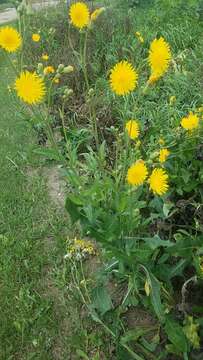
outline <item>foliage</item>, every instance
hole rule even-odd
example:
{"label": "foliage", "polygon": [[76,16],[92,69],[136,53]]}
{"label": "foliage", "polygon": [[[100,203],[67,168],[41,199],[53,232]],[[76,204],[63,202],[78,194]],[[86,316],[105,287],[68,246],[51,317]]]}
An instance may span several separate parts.
{"label": "foliage", "polygon": [[[164,333],[163,340],[165,354],[173,353],[187,360],[198,342],[199,325],[187,321],[189,313],[185,299],[188,284],[196,280],[201,288],[203,251],[202,244],[202,205],[203,197],[202,186],[203,110],[201,100],[202,85],[200,81],[202,43],[201,36],[202,26],[198,2],[194,1],[186,4],[181,1],[164,3],[157,0],[148,5],[147,19],[140,3],[136,1],[136,9],[122,13],[119,6],[107,8],[93,21],[80,25],[84,30],[78,31],[66,20],[64,25],[64,14],[59,10],[60,17],[56,28],[49,27],[54,17],[45,14],[46,23],[40,29],[40,44],[31,42],[31,35],[37,31],[38,24],[28,17],[22,35],[27,53],[29,71],[37,71],[47,88],[45,100],[40,104],[29,108],[46,133],[51,149],[42,149],[42,153],[62,164],[69,191],[66,200],[66,208],[74,225],[81,225],[81,237],[93,239],[102,248],[107,264],[101,279],[106,284],[110,276],[128,287],[115,315],[113,311],[113,302],[105,286],[95,281],[95,287],[90,296],[86,286],[83,294],[78,283],[77,266],[72,262],[74,284],[94,320],[118,341],[118,352],[127,351],[134,359],[142,359],[141,354],[157,354],[161,356],[158,346],[161,327]],[[115,329],[105,324],[105,316],[117,316],[121,322],[121,314],[132,304],[144,308],[157,319],[156,338],[151,345],[143,335],[143,328],[139,334],[125,331],[121,338]],[[139,125],[139,135],[132,139],[125,127],[133,118]],[[157,59],[160,44],[154,50],[153,61],[148,60],[150,45],[156,39],[161,39],[162,48]],[[133,165],[133,177],[142,169],[144,175],[131,181],[127,175]],[[58,144],[53,133],[56,126],[60,127],[62,139]],[[154,63],[165,71],[156,71],[155,77],[150,69]],[[42,64],[41,57],[44,52],[48,54],[50,63]],[[23,50],[18,64],[17,72],[23,70]],[[116,69],[116,87],[109,82]],[[131,349],[132,340],[136,340],[135,351]],[[44,71],[51,64],[53,71]],[[184,7],[184,16],[178,16]],[[120,91],[121,82],[126,90]],[[194,316],[198,323],[198,312]],[[197,332],[191,335],[191,328]],[[138,75],[138,85],[134,91]],[[79,350],[81,357],[84,350]],[[99,31],[100,25],[104,31]]]}

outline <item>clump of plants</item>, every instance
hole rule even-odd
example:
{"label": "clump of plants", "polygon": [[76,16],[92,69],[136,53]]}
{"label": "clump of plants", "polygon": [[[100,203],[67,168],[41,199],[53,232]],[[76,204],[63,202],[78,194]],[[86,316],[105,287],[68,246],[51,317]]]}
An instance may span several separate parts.
{"label": "clump of plants", "polygon": [[[177,119],[176,96],[169,94],[164,86],[164,78],[174,64],[173,54],[170,44],[163,36],[157,36],[150,43],[146,57],[139,59],[138,67],[126,56],[120,59],[108,69],[105,80],[90,82],[87,59],[88,49],[88,37],[93,28],[97,33],[96,23],[109,9],[99,8],[90,13],[88,6],[82,2],[76,2],[69,9],[69,28],[75,27],[79,32],[79,50],[75,48],[69,30],[68,39],[75,64],[58,64],[56,68],[48,63],[49,55],[45,52],[41,53],[42,62],[38,63],[33,71],[26,67],[23,60],[26,49],[23,45],[24,31],[20,33],[12,27],[3,27],[0,31],[0,46],[16,74],[12,94],[21,100],[23,111],[28,110],[32,121],[40,120],[50,146],[41,151],[44,155],[60,163],[69,189],[65,205],[73,224],[80,224],[82,238],[87,240],[76,240],[70,245],[66,258],[72,265],[74,281],[79,289],[77,270],[74,259],[82,264],[87,255],[94,256],[98,255],[97,247],[90,242],[95,241],[103,253],[105,260],[105,266],[93,290],[87,286],[80,290],[80,294],[94,320],[103,326],[114,339],[119,338],[119,344],[135,359],[152,358],[169,359],[170,354],[188,360],[192,351],[200,352],[201,344],[200,335],[202,331],[201,309],[195,303],[196,309],[195,313],[189,298],[188,289],[192,287],[197,295],[202,291],[203,267],[202,228],[203,230],[202,207],[203,194],[202,189],[203,176],[202,165],[203,133],[202,106],[194,106]],[[150,328],[139,327],[128,331],[123,325],[118,336],[108,323],[108,316],[113,307],[112,299],[105,286],[110,277],[123,288],[122,296],[117,306],[117,315],[122,323],[123,315],[129,307],[145,309],[156,320]],[[70,76],[74,76],[75,67],[79,68],[79,74],[83,82],[83,103],[86,109],[85,128],[75,122],[75,131],[70,134],[66,110],[70,102],[74,100],[74,90],[68,85]],[[119,125],[114,124],[101,130],[103,126],[98,120],[98,88],[100,97],[118,109]],[[165,112],[160,116],[154,107],[160,101],[157,96],[153,102],[153,97],[159,87],[164,90],[162,95],[166,98]],[[62,143],[57,141],[54,131],[53,106],[56,98],[60,100],[55,109],[63,138]],[[141,101],[148,103],[148,108],[153,107],[153,117],[142,121]],[[134,36],[141,45],[145,40],[140,32],[136,31]],[[35,32],[32,37],[33,43],[39,43],[41,35]],[[147,339],[149,330],[155,335]],[[17,51],[17,62],[12,56]]]}

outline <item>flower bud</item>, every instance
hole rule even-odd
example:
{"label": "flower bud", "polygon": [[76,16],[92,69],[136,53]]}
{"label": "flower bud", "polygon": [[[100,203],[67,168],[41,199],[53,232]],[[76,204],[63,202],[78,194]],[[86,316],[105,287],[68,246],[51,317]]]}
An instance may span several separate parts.
{"label": "flower bud", "polygon": [[64,69],[64,64],[59,64],[57,70],[57,72],[62,72]]}
{"label": "flower bud", "polygon": [[73,72],[74,71],[74,67],[71,65],[64,67],[63,72],[67,74]]}

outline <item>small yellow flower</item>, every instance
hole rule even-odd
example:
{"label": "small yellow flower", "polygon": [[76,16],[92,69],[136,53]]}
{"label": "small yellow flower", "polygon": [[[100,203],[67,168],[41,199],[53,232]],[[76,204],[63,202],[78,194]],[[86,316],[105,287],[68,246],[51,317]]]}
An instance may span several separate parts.
{"label": "small yellow flower", "polygon": [[162,163],[164,163],[170,154],[170,151],[168,149],[164,148],[165,149],[161,149],[159,153],[159,161]]}
{"label": "small yellow flower", "polygon": [[140,32],[135,32],[135,36],[137,37],[140,42],[140,43],[144,43],[144,39]]}
{"label": "small yellow flower", "polygon": [[53,66],[48,66],[44,68],[44,75],[50,74],[55,72],[55,70]]}
{"label": "small yellow flower", "polygon": [[164,74],[168,69],[171,59],[171,51],[168,43],[165,41],[163,37],[158,38],[160,39],[154,39],[151,44],[150,47],[149,55],[148,59],[151,69],[151,76],[149,80],[150,83],[153,83],[163,76]]}
{"label": "small yellow flower", "polygon": [[149,179],[150,189],[151,190],[152,190],[155,195],[162,195],[166,193],[168,189],[169,185],[168,184],[168,176],[165,170],[164,170],[160,168],[155,168],[152,173]]}
{"label": "small yellow flower", "polygon": [[2,27],[0,30],[0,47],[1,47],[8,52],[14,52],[21,46],[22,42],[21,36],[20,35],[17,30],[11,27],[7,26],[6,27]]}
{"label": "small yellow flower", "polygon": [[85,27],[89,24],[90,19],[90,15],[89,10],[86,4],[82,2],[79,2],[72,4],[70,7],[69,15],[72,23],[74,26],[80,29],[81,29]]}
{"label": "small yellow flower", "polygon": [[164,145],[165,143],[164,139],[162,138],[160,138],[158,142],[160,145]]}
{"label": "small yellow flower", "polygon": [[122,61],[118,63],[111,69],[110,78],[110,85],[113,92],[118,95],[125,95],[129,93],[135,89],[137,84],[138,75],[136,71],[131,64],[126,61]]}
{"label": "small yellow flower", "polygon": [[199,126],[199,117],[195,114],[191,112],[190,112],[188,116],[183,118],[182,118],[181,122],[181,126],[186,130],[191,131],[195,129]]}
{"label": "small yellow flower", "polygon": [[17,93],[18,96],[25,102],[32,105],[32,104],[36,104],[41,102],[42,101],[45,94],[45,86],[43,80],[36,73],[32,73],[28,71],[25,71],[20,74],[20,76],[16,79],[15,84],[15,89]]}
{"label": "small yellow flower", "polygon": [[174,104],[176,100],[176,96],[171,96],[169,100],[169,104],[172,105],[173,105],[173,102]]}
{"label": "small yellow flower", "polygon": [[140,131],[139,130],[139,125],[137,121],[135,120],[129,120],[126,124],[125,128],[126,128],[127,131],[130,138],[134,140],[135,139],[139,136]]}
{"label": "small yellow flower", "polygon": [[137,148],[139,148],[141,144],[141,142],[142,141],[138,140],[135,145],[136,145]]}
{"label": "small yellow flower", "polygon": [[147,82],[149,85],[152,85],[158,81],[160,77],[155,74],[152,73],[149,78]]}
{"label": "small yellow flower", "polygon": [[41,56],[42,60],[47,61],[49,58],[48,54],[42,54],[42,58]]}
{"label": "small yellow flower", "polygon": [[91,15],[90,19],[92,20],[90,21],[94,21],[105,11],[105,7],[103,7],[96,9]]}
{"label": "small yellow flower", "polygon": [[57,84],[59,83],[59,78],[54,78],[53,81],[56,85]]}
{"label": "small yellow flower", "polygon": [[138,186],[143,184],[147,177],[148,173],[147,167],[146,166],[143,160],[139,160],[131,166],[128,170],[127,176],[127,180],[130,185]]}
{"label": "small yellow flower", "polygon": [[36,33],[32,34],[32,40],[35,42],[39,42],[40,40],[40,35]]}

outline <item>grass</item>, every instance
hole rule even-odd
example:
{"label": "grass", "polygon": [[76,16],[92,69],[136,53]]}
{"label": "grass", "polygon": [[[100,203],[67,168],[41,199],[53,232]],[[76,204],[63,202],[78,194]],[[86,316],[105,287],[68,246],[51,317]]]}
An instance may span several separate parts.
{"label": "grass", "polygon": [[5,360],[12,359],[52,359],[52,348],[59,330],[58,317],[54,309],[54,296],[49,289],[50,283],[49,277],[54,267],[56,254],[60,248],[59,234],[64,223],[58,216],[48,197],[45,179],[36,172],[36,167],[40,165],[39,159],[32,154],[35,138],[28,123],[22,122],[21,116],[13,107],[5,82],[6,78],[11,75],[4,67],[1,71],[0,102],[1,113],[0,126],[0,136],[1,140],[0,157],[1,176],[0,181],[1,190],[0,197],[0,286],[1,290],[0,305],[1,310],[0,331],[0,358]]}

